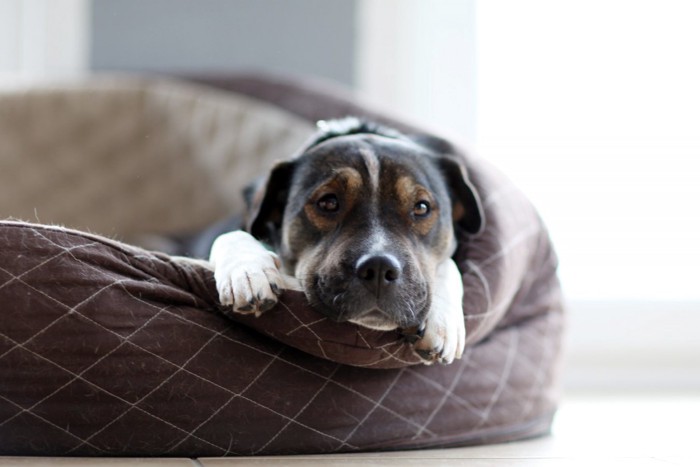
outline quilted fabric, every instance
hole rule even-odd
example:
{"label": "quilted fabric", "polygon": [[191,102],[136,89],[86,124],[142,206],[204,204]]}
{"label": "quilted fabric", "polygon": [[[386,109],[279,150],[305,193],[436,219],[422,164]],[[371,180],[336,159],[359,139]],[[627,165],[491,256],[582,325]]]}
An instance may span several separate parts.
{"label": "quilted fabric", "polygon": [[125,239],[144,233],[172,233],[203,227],[232,212],[240,212],[244,206],[239,190],[276,160],[285,158],[300,146],[314,125],[276,107],[251,100],[242,94],[222,93],[210,88],[205,92],[193,85],[132,77],[101,77],[71,84],[0,90],[0,216],[11,215],[21,219],[48,224],[56,223]]}
{"label": "quilted fabric", "polygon": [[[324,453],[476,444],[518,439],[548,432],[556,407],[558,366],[563,319],[555,256],[543,224],[528,201],[504,176],[480,159],[466,158],[472,181],[483,198],[487,228],[480,236],[461,238],[456,260],[463,274],[468,347],[463,358],[452,365],[422,366],[398,333],[370,331],[347,323],[334,324],[307,306],[301,293],[285,292],[279,305],[257,319],[228,314],[217,302],[212,276],[207,268],[81,231],[15,221],[0,222],[0,454],[210,456],[265,454]],[[166,84],[184,98],[216,91],[170,83]],[[321,96],[317,96],[319,111],[334,112]],[[260,85],[279,93],[283,88],[263,79]],[[246,101],[252,112],[270,105]],[[100,115],[109,123],[113,115]],[[177,162],[182,170],[186,156]],[[17,215],[8,209],[0,215]]]}

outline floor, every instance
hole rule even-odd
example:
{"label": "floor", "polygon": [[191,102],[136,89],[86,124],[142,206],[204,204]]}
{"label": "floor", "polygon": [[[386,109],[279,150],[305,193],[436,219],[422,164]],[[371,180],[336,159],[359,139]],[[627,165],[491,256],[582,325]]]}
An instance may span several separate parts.
{"label": "floor", "polygon": [[700,466],[700,430],[697,425],[700,418],[700,394],[587,394],[567,396],[557,417],[552,436],[529,441],[480,447],[434,450],[323,456],[244,458],[142,459],[12,458],[0,458],[0,467],[69,466],[86,466],[201,467],[304,466],[308,465],[353,467],[358,466],[422,466],[428,464],[435,467],[465,465],[478,467],[543,466],[626,466],[635,467],[658,466]]}

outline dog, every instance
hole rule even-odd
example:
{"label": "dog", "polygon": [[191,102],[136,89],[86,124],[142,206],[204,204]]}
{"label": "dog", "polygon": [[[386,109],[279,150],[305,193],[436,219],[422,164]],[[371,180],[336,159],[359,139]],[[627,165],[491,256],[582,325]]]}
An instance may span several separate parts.
{"label": "dog", "polygon": [[210,256],[221,304],[232,306],[233,312],[258,315],[274,307],[283,288],[303,290],[311,306],[333,321],[354,323],[367,328],[386,331],[399,329],[413,343],[415,351],[427,363],[438,362],[448,364],[462,356],[465,343],[461,275],[452,258],[461,231],[477,235],[483,228],[483,213],[479,197],[450,144],[436,137],[407,135],[375,123],[351,117],[319,123],[319,131],[291,159],[277,163],[263,180],[247,189],[248,210],[244,229],[225,233],[214,240]]}

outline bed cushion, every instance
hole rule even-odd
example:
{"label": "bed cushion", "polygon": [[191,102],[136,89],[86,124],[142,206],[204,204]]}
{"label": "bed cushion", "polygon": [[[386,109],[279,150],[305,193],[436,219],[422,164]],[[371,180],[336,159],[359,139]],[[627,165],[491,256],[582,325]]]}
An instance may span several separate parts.
{"label": "bed cushion", "polygon": [[473,155],[464,155],[472,180],[484,203],[486,229],[478,236],[464,236],[455,258],[463,275],[467,347],[464,358],[450,365],[424,366],[397,332],[375,332],[348,323],[336,324],[310,308],[300,292],[285,291],[278,306],[258,318],[233,315],[219,305],[210,270],[116,240],[197,228],[241,207],[235,190],[274,159],[289,154],[312,131],[314,119],[344,113],[365,114],[401,128],[397,120],[357,105],[333,89],[316,92],[303,82],[249,75],[189,83],[160,79],[108,78],[71,85],[38,87],[0,92],[0,217],[13,217],[0,225],[0,455],[215,456],[324,453],[471,445],[520,439],[548,433],[556,408],[563,314],[554,253],[546,230],[530,202],[498,171]]}

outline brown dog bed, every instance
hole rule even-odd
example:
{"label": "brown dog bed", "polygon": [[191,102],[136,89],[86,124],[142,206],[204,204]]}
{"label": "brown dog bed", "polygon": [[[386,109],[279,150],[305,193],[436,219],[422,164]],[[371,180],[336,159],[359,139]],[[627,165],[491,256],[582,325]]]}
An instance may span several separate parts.
{"label": "brown dog bed", "polygon": [[164,254],[137,248],[127,243],[148,233],[175,233],[198,229],[241,208],[240,188],[275,159],[287,157],[310,135],[316,119],[362,114],[408,131],[407,126],[358,106],[337,90],[254,76],[238,76],[196,84],[162,79],[96,78],[79,83],[0,91],[0,219],[0,267],[0,455],[150,456],[204,456],[324,453],[470,445],[520,439],[548,433],[557,404],[557,379],[563,319],[555,257],[545,228],[529,202],[496,169],[471,155],[466,160],[471,178],[484,203],[486,229],[477,236],[461,238],[456,260],[463,274],[467,347],[464,357],[452,365],[424,366],[397,332],[379,332],[329,321],[309,307],[299,292],[285,292],[279,305],[259,318],[225,315],[218,303],[211,273]]}

